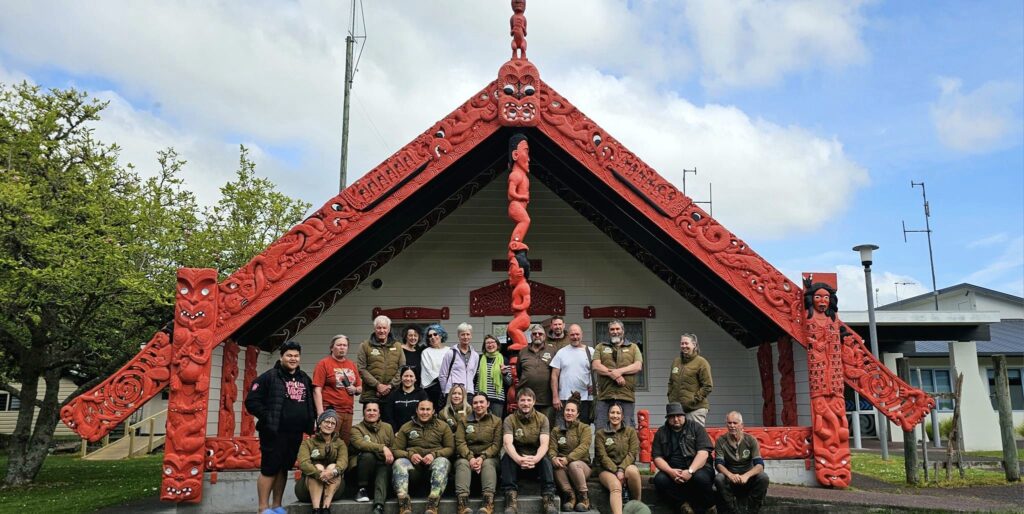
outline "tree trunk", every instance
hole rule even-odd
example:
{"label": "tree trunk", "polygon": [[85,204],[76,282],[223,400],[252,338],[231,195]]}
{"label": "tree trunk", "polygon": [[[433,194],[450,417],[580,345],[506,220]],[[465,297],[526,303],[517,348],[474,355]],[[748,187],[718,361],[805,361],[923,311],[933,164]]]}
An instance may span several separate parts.
{"label": "tree trunk", "polygon": [[16,426],[12,436],[9,454],[7,474],[4,479],[4,485],[11,486],[23,485],[34,481],[40,470],[48,453],[59,416],[59,388],[61,369],[49,370],[42,374],[46,389],[35,425],[32,424],[35,403],[38,397],[38,385],[40,374],[38,368],[31,366],[24,366],[19,377],[22,386],[20,398],[22,407],[19,413]]}

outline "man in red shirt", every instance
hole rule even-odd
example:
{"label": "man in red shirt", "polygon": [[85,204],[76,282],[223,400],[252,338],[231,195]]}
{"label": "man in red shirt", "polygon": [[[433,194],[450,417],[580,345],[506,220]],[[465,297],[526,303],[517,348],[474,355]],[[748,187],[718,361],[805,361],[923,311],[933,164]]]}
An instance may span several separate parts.
{"label": "man in red shirt", "polygon": [[314,387],[313,397],[318,416],[326,410],[333,408],[338,413],[339,423],[339,434],[345,442],[349,441],[353,418],[354,396],[361,393],[362,380],[354,362],[346,357],[349,345],[349,338],[344,335],[338,335],[331,339],[330,355],[321,360],[315,367],[312,382]]}

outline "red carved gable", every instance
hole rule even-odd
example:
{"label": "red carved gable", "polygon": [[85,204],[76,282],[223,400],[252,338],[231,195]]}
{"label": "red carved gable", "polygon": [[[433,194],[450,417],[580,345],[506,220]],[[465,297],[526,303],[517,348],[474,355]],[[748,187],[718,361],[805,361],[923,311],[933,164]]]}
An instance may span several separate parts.
{"label": "red carved gable", "polygon": [[[513,312],[511,305],[511,287],[507,279],[475,290],[470,292],[470,315],[475,317],[480,316],[511,316]],[[539,315],[565,315],[565,290],[530,280],[531,300],[530,314]]]}

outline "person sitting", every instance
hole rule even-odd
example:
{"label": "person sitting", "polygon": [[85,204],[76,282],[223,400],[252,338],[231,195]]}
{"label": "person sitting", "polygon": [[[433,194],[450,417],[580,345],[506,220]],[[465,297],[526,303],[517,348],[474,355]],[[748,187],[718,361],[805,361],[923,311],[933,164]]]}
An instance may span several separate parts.
{"label": "person sitting", "polygon": [[552,428],[548,454],[553,466],[554,478],[563,496],[562,511],[586,512],[590,510],[590,503],[588,491],[588,479],[591,474],[591,468],[589,464],[590,446],[593,440],[591,426],[579,421],[580,405],[580,393],[574,393],[561,405],[563,426]]}
{"label": "person sitting", "polygon": [[[317,419],[317,431],[313,436],[304,440],[300,446],[298,454],[298,464],[304,478],[303,483],[311,501],[313,514],[326,514],[330,512],[330,504],[336,493],[342,491],[342,478],[348,464],[347,444],[339,434],[339,419],[334,410],[327,410]],[[302,490],[297,487],[297,497]]]}
{"label": "person sitting", "polygon": [[401,371],[401,380],[399,389],[389,395],[391,401],[386,404],[386,409],[390,409],[390,413],[384,413],[383,418],[389,420],[394,432],[398,431],[404,424],[414,418],[420,401],[427,398],[427,393],[418,387],[418,381],[415,371],[411,368],[406,366]]}
{"label": "person sitting", "polygon": [[546,514],[557,514],[558,510],[555,492],[552,463],[548,456],[550,431],[548,417],[534,410],[535,394],[531,388],[524,388],[517,393],[517,412],[506,417],[503,423],[503,445],[505,453],[501,460],[501,482],[505,497],[505,514],[518,514],[518,484],[519,472],[531,470],[536,472],[542,484],[542,511]]}
{"label": "person sitting", "polygon": [[396,435],[393,453],[396,458],[392,471],[394,488],[398,501],[400,514],[411,514],[411,502],[409,494],[410,483],[421,482],[429,473],[429,486],[428,503],[424,514],[437,514],[441,495],[446,487],[455,445],[454,436],[448,425],[434,416],[433,404],[427,399],[423,399],[418,404],[416,417],[403,425]]}
{"label": "person sitting", "polygon": [[597,431],[595,439],[595,460],[601,467],[599,478],[600,482],[609,492],[609,501],[612,514],[623,514],[623,485],[628,485],[628,494],[632,499],[641,500],[641,480],[638,468],[634,463],[639,453],[639,439],[635,429],[624,424],[622,406],[614,404],[608,408],[609,427]]}
{"label": "person sitting", "polygon": [[456,384],[452,386],[447,397],[445,406],[437,412],[437,416],[441,421],[445,422],[453,433],[456,431],[459,424],[465,422],[471,410],[466,400],[466,388],[461,384]]}
{"label": "person sitting", "polygon": [[769,486],[769,477],[764,471],[764,461],[761,456],[758,439],[744,432],[742,414],[733,410],[726,415],[727,433],[717,439],[715,449],[715,466],[719,473],[715,478],[715,483],[718,494],[718,512],[722,514],[731,513],[741,514],[745,512],[756,514],[760,509]]}
{"label": "person sitting", "polygon": [[473,475],[479,476],[483,498],[483,502],[478,514],[493,514],[494,498],[497,484],[498,458],[501,449],[502,429],[502,420],[490,412],[487,394],[479,388],[472,398],[472,411],[464,422],[459,424],[455,436],[457,455],[455,466],[455,487],[457,499],[457,514],[471,514],[472,510],[468,507],[468,503]]}
{"label": "person sitting", "polygon": [[373,514],[383,514],[388,491],[391,467],[394,461],[394,455],[390,447],[394,444],[394,433],[391,425],[381,420],[380,404],[374,401],[363,404],[363,421],[353,427],[350,443],[352,451],[349,466],[356,471],[358,491],[354,499],[359,503],[371,501],[366,490],[373,481]]}
{"label": "person sitting", "polygon": [[714,475],[708,460],[713,446],[704,426],[687,420],[681,403],[669,403],[666,409],[666,425],[660,427],[654,437],[652,452],[655,465],[658,470],[654,478],[655,489],[674,505],[688,504],[690,508],[699,514],[706,512],[713,505],[713,495],[712,486]]}

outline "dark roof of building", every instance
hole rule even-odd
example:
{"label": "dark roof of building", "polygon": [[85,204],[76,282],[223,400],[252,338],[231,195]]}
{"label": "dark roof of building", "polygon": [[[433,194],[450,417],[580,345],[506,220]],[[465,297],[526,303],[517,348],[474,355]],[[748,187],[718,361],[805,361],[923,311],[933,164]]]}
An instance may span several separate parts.
{"label": "dark roof of building", "polygon": [[[1024,303],[1024,298],[1014,295],[972,284],[965,283],[955,285],[940,289],[937,292],[939,296],[952,292],[963,290],[972,290],[978,293],[1015,303]],[[934,294],[930,292],[883,305],[878,307],[879,310],[897,310],[902,306],[917,302],[923,299],[929,298]]]}
{"label": "dark roof of building", "polygon": [[[991,340],[987,341],[976,341],[977,353],[981,355],[1004,354],[1024,354],[1024,319],[1008,319],[990,325]],[[916,341],[915,346],[915,354],[948,354],[948,341]]]}

